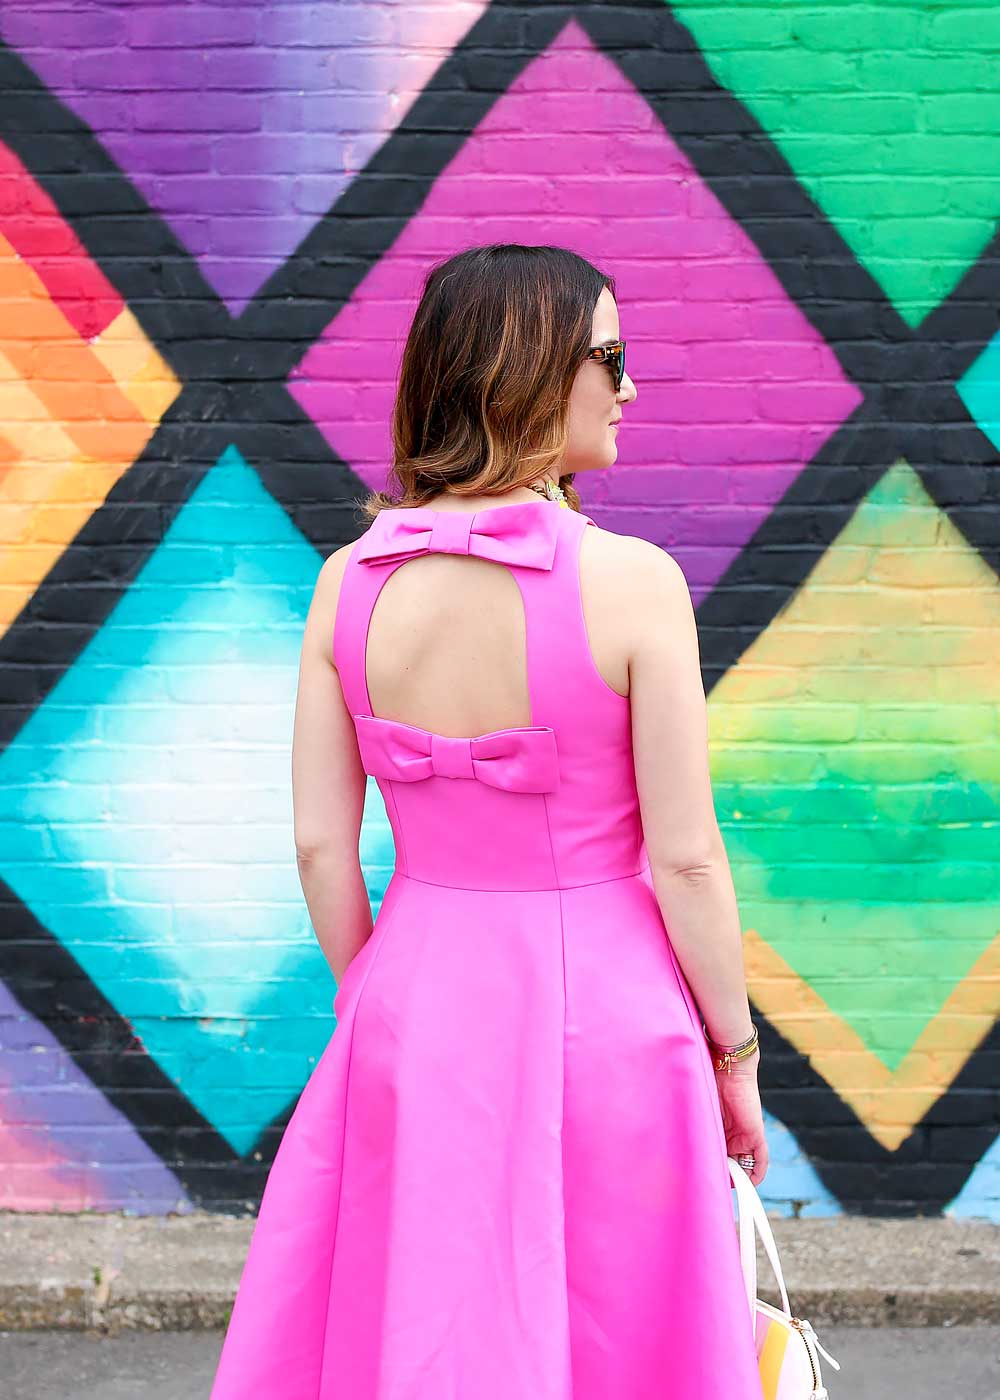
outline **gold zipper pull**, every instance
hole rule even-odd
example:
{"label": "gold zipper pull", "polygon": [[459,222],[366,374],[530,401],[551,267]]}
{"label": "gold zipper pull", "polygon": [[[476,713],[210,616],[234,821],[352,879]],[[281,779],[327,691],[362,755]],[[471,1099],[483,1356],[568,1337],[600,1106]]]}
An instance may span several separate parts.
{"label": "gold zipper pull", "polygon": [[804,1346],[810,1369],[814,1389],[810,1393],[809,1400],[822,1400],[819,1393],[821,1389],[819,1368],[806,1333],[809,1325],[804,1319],[789,1315],[789,1322],[799,1334]]}
{"label": "gold zipper pull", "polygon": [[820,1342],[813,1326],[809,1320],[799,1319],[802,1328],[811,1338],[818,1351],[825,1357],[836,1370],[841,1370],[840,1364],[826,1349]]}

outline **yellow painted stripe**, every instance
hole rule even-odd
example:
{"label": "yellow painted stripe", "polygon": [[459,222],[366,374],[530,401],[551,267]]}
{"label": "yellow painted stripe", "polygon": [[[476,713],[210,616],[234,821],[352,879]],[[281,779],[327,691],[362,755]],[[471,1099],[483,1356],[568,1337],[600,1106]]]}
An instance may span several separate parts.
{"label": "yellow painted stripe", "polygon": [[126,306],[91,345],[91,352],[109,372],[122,391],[151,426],[157,424],[180,391],[180,382],[168,365],[152,346],[130,309]]}
{"label": "yellow painted stripe", "polygon": [[945,1001],[937,1016],[930,1021],[894,1072],[870,1051],[856,1031],[833,1011],[758,932],[750,928],[744,936],[746,974],[752,1001],[852,1108],[876,1140],[889,1150],[896,1150],[932,1105],[947,1091],[1000,1015],[1000,932]]}
{"label": "yellow painted stripe", "polygon": [[0,412],[10,453],[0,475],[0,632],[18,616],[41,581],[126,469],[121,463],[100,464],[90,461],[58,422],[53,419],[11,362],[0,352]]}

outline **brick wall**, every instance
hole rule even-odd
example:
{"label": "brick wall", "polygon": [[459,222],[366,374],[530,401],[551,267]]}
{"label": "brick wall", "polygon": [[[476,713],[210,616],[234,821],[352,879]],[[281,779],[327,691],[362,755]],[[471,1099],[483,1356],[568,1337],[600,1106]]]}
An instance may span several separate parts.
{"label": "brick wall", "polygon": [[[740,898],[772,1161],[761,1195],[780,1213],[1000,1213],[998,1084],[1000,685],[1000,337],[997,333],[1000,106],[994,76],[1000,14],[995,4],[722,4],[244,3],[234,6],[7,1],[0,50],[0,519],[3,536],[0,989],[0,1207],[10,1209],[253,1210],[284,1122],[332,1030],[332,981],[308,925],[292,852],[288,761],[300,630],[322,558],[358,531],[352,500],[383,477],[398,350],[427,265],[475,241],[561,242],[613,272],[638,395],[615,467],[577,480],[598,524],[655,540],[682,563],[699,611],[718,809]],[[392,840],[373,785],[360,850],[375,911],[392,867]]]}

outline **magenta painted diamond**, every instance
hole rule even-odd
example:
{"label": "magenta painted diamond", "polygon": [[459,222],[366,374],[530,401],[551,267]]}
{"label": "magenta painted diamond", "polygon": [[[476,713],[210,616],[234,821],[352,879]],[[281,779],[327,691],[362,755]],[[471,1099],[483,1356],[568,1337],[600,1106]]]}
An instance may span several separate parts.
{"label": "magenta painted diamond", "polygon": [[370,486],[383,485],[390,455],[389,420],[401,349],[423,276],[431,264],[471,244],[496,241],[563,244],[591,258],[617,278],[622,328],[639,399],[626,407],[615,467],[575,478],[587,511],[610,528],[651,538],[682,563],[696,599],[708,591],[809,459],[861,400],[830,349],[788,297],[754,245],[723,208],[620,70],[571,21],[545,53],[526,68],[438,178],[424,204],[292,375],[292,390],[338,452]]}

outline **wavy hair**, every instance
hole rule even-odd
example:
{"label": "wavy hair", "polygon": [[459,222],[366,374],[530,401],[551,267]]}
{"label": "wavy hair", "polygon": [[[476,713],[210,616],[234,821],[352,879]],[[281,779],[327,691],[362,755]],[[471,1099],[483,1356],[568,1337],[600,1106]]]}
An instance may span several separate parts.
{"label": "wavy hair", "polygon": [[[446,489],[458,495],[497,494],[526,483],[558,464],[567,446],[569,396],[574,378],[590,346],[594,307],[605,286],[615,295],[614,280],[583,257],[563,247],[496,243],[466,249],[429,269],[404,347],[392,419],[393,460],[386,484],[396,490],[374,491],[355,502],[369,522],[382,508],[421,505]],[[558,477],[571,507],[581,509],[571,473]]]}

